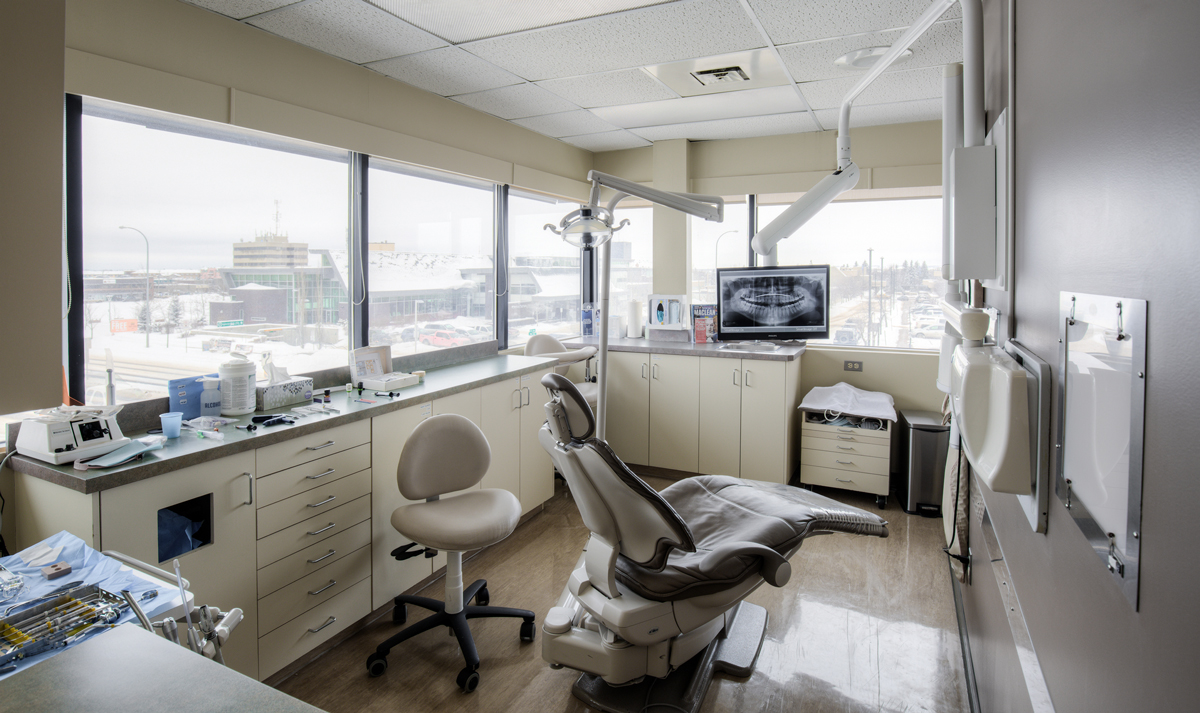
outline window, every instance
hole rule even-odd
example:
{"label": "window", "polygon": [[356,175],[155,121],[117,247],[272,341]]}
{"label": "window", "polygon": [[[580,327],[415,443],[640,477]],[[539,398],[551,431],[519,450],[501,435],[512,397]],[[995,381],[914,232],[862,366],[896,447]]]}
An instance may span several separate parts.
{"label": "window", "polygon": [[579,204],[528,192],[510,190],[508,205],[508,231],[510,248],[508,305],[509,347],[521,346],[534,334],[549,334],[561,339],[578,335],[580,331],[580,251],[543,227],[547,224],[557,225],[566,214],[576,209]]}
{"label": "window", "polygon": [[415,168],[372,158],[369,163],[368,242],[369,344],[376,345],[391,344],[393,356],[459,346],[494,339],[495,291],[493,260],[495,233],[495,193],[493,184]]}
{"label": "window", "polygon": [[346,365],[351,346],[346,265],[336,259],[348,246],[349,153],[217,124],[90,99],[85,101],[82,121],[84,329],[87,403],[104,403],[106,368],[112,368],[119,403],[165,395],[169,379],[213,372],[235,351],[257,361],[267,356],[295,374]]}
{"label": "window", "polygon": [[[619,322],[628,312],[627,307],[630,301],[639,301],[642,306],[642,319],[646,319],[646,305],[649,295],[653,293],[653,208],[647,205],[639,206],[631,199],[626,199],[625,203],[618,205],[614,215],[615,225],[628,218],[631,223],[614,234],[611,241],[610,312]],[[622,207],[628,202],[633,207]]]}
{"label": "window", "polygon": [[[940,198],[880,201],[841,201],[830,204],[792,236],[778,243],[780,265],[830,264],[830,338],[827,343],[905,348],[938,349],[944,320],[936,304],[940,279],[942,202]],[[765,226],[799,196],[795,195],[760,195],[758,225]]]}
{"label": "window", "polygon": [[692,304],[716,304],[716,267],[746,267],[749,258],[748,207],[745,196],[725,198],[724,221],[719,223],[688,215],[692,263]]}

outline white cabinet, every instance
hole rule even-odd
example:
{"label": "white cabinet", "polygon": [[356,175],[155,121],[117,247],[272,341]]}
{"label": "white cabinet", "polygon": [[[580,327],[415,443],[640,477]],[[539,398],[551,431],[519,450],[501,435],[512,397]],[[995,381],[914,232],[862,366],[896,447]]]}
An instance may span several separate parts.
{"label": "white cabinet", "polygon": [[647,464],[649,460],[650,378],[650,354],[645,353],[609,351],[608,356],[607,412],[606,419],[606,440],[620,458],[628,463]]}
{"label": "white cabinet", "polygon": [[691,356],[651,354],[648,432],[649,436],[647,465],[686,472],[698,472],[699,379],[700,375],[699,358]]}
{"label": "white cabinet", "polygon": [[722,474],[772,482],[787,483],[791,477],[797,436],[800,365],[799,360],[783,361],[700,357],[699,396],[699,461],[697,471],[706,474]]}
{"label": "white cabinet", "polygon": [[521,437],[520,446],[520,490],[518,495],[523,513],[527,513],[553,496],[554,490],[554,468],[549,456],[538,439],[538,432],[546,420],[544,404],[548,401],[547,393],[540,380],[552,370],[548,368],[521,377],[522,405],[519,412]]}
{"label": "white cabinet", "polygon": [[418,556],[399,562],[389,554],[395,549],[410,542],[391,526],[391,516],[395,509],[410,502],[400,494],[396,479],[396,473],[401,453],[410,435],[417,425],[432,415],[432,403],[424,403],[372,418],[372,496],[371,500],[372,522],[372,609],[377,609],[433,573],[433,560]]}
{"label": "white cabinet", "polygon": [[481,404],[481,417],[480,426],[491,448],[491,464],[482,482],[482,487],[505,489],[520,497],[522,434],[521,422],[523,398],[520,377],[513,377],[480,388]]}
{"label": "white cabinet", "polygon": [[875,430],[845,426],[835,426],[816,420],[803,422],[801,483],[840,488],[875,494],[880,507],[884,507],[890,484],[890,458],[893,421],[882,421],[883,429]]}
{"label": "white cabinet", "polygon": [[258,678],[256,554],[253,544],[256,538],[256,512],[253,496],[255,465],[255,452],[244,452],[100,492],[101,548],[122,552],[143,561],[171,569],[171,560],[159,561],[159,510],[178,509],[182,504],[197,501],[210,519],[200,530],[209,543],[178,556],[184,577],[190,581],[197,605],[210,604],[225,610],[237,607],[242,609],[245,617],[224,648],[225,660],[230,667],[252,678]]}

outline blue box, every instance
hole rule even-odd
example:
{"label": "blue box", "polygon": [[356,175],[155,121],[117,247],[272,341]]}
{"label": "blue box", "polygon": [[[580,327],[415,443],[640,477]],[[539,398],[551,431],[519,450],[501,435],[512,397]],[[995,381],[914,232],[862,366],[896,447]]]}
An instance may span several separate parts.
{"label": "blue box", "polygon": [[200,417],[201,403],[200,396],[204,386],[198,380],[206,376],[216,378],[219,374],[213,373],[205,375],[199,375],[169,380],[167,384],[168,388],[169,408],[170,412],[181,412],[185,421]]}

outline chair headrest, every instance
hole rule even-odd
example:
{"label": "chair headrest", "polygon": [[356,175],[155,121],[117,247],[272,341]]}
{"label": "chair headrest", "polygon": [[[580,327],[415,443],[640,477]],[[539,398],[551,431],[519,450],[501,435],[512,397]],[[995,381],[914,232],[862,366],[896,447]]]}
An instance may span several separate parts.
{"label": "chair headrest", "polygon": [[549,392],[552,400],[546,404],[548,426],[552,435],[561,443],[584,441],[594,435],[596,423],[592,410],[574,384],[563,375],[552,372],[541,378],[541,383]]}

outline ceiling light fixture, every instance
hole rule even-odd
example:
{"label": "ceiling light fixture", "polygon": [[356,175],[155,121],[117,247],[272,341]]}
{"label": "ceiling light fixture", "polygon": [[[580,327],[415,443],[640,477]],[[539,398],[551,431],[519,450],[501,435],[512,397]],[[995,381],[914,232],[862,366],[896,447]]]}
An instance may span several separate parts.
{"label": "ceiling light fixture", "polygon": [[[835,59],[833,63],[837,67],[848,70],[866,70],[872,68],[888,51],[891,47],[868,47],[851,51]],[[892,61],[890,65],[897,65],[908,61],[914,55],[910,49],[906,49]]]}

